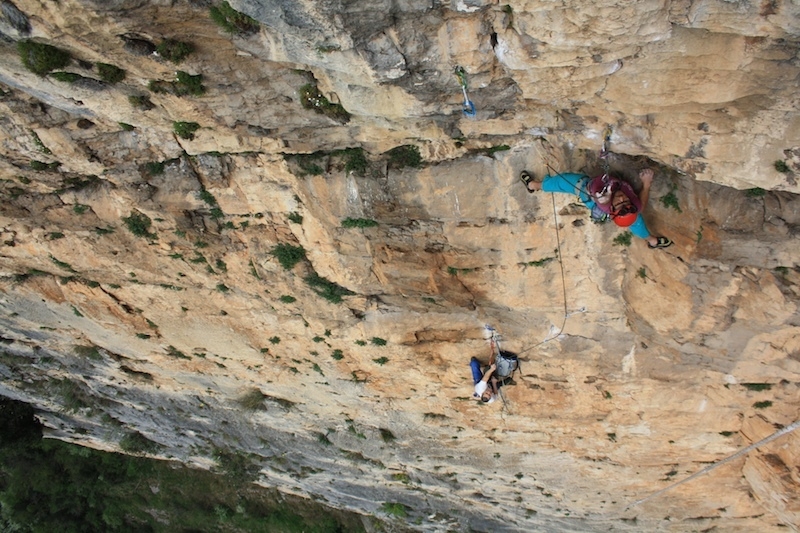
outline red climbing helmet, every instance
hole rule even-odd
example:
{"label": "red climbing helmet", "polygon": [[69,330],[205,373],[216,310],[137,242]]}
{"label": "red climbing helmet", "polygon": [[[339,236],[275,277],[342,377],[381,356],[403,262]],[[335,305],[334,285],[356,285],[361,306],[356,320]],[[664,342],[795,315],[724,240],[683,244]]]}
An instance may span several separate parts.
{"label": "red climbing helmet", "polygon": [[615,224],[621,227],[628,227],[632,225],[635,221],[637,217],[637,213],[633,212],[634,213],[628,213],[621,215],[613,216],[613,220]]}

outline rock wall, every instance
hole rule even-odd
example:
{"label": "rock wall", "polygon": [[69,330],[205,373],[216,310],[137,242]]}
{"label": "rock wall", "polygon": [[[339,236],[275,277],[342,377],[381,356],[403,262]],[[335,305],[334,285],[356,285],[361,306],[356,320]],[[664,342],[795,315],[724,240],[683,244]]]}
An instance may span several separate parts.
{"label": "rock wall", "polygon": [[[659,1],[622,2],[339,1],[234,1],[229,5],[245,15],[229,34],[213,22],[211,1],[10,1],[0,3],[0,137],[2,341],[0,393],[35,404],[53,436],[116,451],[123,436],[139,432],[158,447],[156,455],[216,469],[221,451],[239,454],[252,465],[258,482],[359,512],[382,515],[402,503],[408,526],[427,531],[783,530],[800,524],[797,469],[800,439],[794,432],[675,488],[640,501],[796,421],[800,399],[800,302],[798,48],[797,2]],[[638,186],[636,170],[650,166],[657,172],[646,217],[650,230],[676,241],[670,249],[653,251],[612,224],[594,225],[572,195],[527,194],[516,178],[520,170],[602,172],[605,165]],[[522,370],[501,400],[485,406],[470,399],[469,357],[488,358],[485,323],[499,328],[505,347],[521,354]],[[18,46],[30,40],[67,50],[72,59],[42,76],[25,68]],[[456,66],[464,67],[476,117],[465,117]],[[179,64],[169,60],[169,38],[194,45]],[[125,70],[123,81],[103,80],[98,62]],[[596,156],[609,125],[612,153],[603,161]]]}

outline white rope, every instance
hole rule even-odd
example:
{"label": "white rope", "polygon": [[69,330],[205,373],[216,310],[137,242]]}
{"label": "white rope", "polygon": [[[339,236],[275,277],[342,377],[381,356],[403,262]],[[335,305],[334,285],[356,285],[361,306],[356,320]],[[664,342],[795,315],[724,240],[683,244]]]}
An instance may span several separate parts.
{"label": "white rope", "polygon": [[738,451],[732,455],[725,458],[703,469],[680,481],[653,493],[646,497],[636,501],[625,507],[625,511],[629,509],[664,493],[680,485],[706,474],[712,470],[720,466],[736,459],[786,434],[791,432],[800,427],[800,419],[787,426],[767,437]]}

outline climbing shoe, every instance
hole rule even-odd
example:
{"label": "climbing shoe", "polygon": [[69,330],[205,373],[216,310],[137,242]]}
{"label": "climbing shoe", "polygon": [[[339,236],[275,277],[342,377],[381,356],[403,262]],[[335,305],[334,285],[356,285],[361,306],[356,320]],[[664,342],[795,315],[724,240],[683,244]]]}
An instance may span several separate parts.
{"label": "climbing shoe", "polygon": [[656,245],[651,245],[648,241],[648,247],[652,249],[666,248],[672,245],[674,243],[668,237],[658,236]]}
{"label": "climbing shoe", "polygon": [[529,185],[531,183],[537,183],[540,181],[535,178],[533,174],[525,170],[520,173],[519,178],[525,185],[529,193],[535,192],[535,190],[530,188]]}

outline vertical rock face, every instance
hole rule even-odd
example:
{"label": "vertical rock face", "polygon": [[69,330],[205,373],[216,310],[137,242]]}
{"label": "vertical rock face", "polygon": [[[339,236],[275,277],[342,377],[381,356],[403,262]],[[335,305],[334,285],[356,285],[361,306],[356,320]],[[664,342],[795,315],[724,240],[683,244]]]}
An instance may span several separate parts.
{"label": "vertical rock face", "polygon": [[[354,1],[108,2],[71,0],[17,3],[0,2],[0,232],[0,320],[3,324],[0,393],[33,403],[54,436],[113,451],[134,430],[158,445],[159,454],[212,469],[218,449],[246,455],[259,470],[259,482],[364,513],[379,513],[383,503],[401,504],[420,530],[609,531],[726,529],[776,531],[800,524],[797,471],[800,437],[793,431],[693,480],[658,492],[795,422],[800,401],[800,245],[798,66],[799,6],[794,2],[659,1],[615,2]],[[657,172],[645,217],[652,233],[672,237],[674,247],[653,251],[612,224],[595,225],[573,195],[528,194],[517,179],[518,171],[602,173],[607,168],[639,187],[638,170],[649,166]],[[521,355],[522,370],[496,403],[473,402],[468,358],[488,359],[487,322],[501,331],[504,347]],[[462,115],[464,92],[453,70],[463,66],[476,117]],[[48,44],[70,55],[56,67],[53,53],[25,43]],[[608,125],[612,152],[604,161],[596,157]],[[39,58],[39,75],[23,66]]]}

